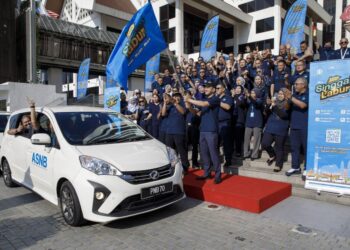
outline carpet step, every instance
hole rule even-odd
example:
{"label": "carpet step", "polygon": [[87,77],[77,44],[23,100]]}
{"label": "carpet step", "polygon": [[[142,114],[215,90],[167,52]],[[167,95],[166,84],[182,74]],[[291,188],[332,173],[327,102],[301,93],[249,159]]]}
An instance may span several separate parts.
{"label": "carpet step", "polygon": [[292,184],[241,176],[226,174],[222,174],[222,183],[218,184],[215,184],[213,179],[208,180],[197,180],[196,177],[204,174],[204,170],[190,169],[189,173],[184,178],[184,185],[185,191],[188,196],[193,198],[210,202],[254,213],[260,213],[290,196],[292,191]]}

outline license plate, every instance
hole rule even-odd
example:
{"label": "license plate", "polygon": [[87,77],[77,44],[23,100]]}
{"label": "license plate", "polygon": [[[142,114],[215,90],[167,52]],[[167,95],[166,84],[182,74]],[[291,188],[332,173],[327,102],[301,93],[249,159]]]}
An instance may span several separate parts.
{"label": "license plate", "polygon": [[141,198],[144,199],[150,198],[155,196],[173,191],[173,183],[171,182],[167,183],[161,184],[155,186],[141,189]]}

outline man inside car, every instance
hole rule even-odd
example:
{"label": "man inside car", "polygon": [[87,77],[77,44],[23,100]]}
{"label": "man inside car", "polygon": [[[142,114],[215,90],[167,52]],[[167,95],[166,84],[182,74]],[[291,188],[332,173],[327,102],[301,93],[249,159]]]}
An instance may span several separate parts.
{"label": "man inside car", "polygon": [[39,129],[38,124],[36,120],[35,103],[33,100],[29,100],[30,108],[30,115],[26,115],[22,116],[21,121],[18,127],[16,128],[10,129],[8,130],[8,134],[13,135],[21,135],[25,137],[30,139],[33,134]]}

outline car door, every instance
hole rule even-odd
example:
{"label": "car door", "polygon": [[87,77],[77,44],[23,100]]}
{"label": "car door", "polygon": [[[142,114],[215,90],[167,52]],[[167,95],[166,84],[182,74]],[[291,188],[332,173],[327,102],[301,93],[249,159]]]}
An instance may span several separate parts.
{"label": "car door", "polygon": [[[48,200],[52,199],[53,195],[55,195],[55,188],[53,182],[53,178],[55,163],[54,159],[57,151],[60,150],[58,142],[53,145],[48,146],[42,145],[38,145],[30,143],[29,147],[27,151],[27,163],[30,169],[30,173],[33,184],[33,190]],[[39,129],[38,133],[46,133],[51,135],[51,132],[49,124],[52,123],[47,114],[42,113],[38,113],[37,117],[38,121]]]}
{"label": "car door", "polygon": [[[18,135],[11,135],[7,134],[4,143],[2,143],[3,148],[2,149],[11,169],[13,179],[18,182],[23,184],[31,188],[32,186],[28,165],[26,163],[26,154],[28,146],[31,144],[30,139],[27,138],[20,134]],[[15,115],[11,116],[10,120],[9,129],[17,128],[19,125],[23,116],[30,114],[28,113],[20,113]]]}

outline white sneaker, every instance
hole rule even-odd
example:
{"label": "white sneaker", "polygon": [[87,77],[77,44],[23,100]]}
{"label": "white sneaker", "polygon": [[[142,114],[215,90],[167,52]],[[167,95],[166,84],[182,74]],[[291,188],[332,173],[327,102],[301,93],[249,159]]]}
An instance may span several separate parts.
{"label": "white sneaker", "polygon": [[298,169],[294,169],[293,168],[289,169],[286,173],[285,172],[286,176],[290,176],[296,174],[300,174],[301,173],[301,169],[300,168]]}

